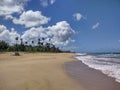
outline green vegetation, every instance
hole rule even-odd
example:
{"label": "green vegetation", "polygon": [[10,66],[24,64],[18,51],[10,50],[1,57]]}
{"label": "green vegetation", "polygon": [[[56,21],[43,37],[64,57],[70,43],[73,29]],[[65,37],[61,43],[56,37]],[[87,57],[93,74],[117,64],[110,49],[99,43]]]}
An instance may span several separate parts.
{"label": "green vegetation", "polygon": [[54,45],[50,43],[45,43],[44,45],[44,38],[41,39],[43,40],[38,39],[38,44],[36,45],[34,45],[34,41],[31,41],[32,45],[29,45],[28,42],[23,43],[23,40],[21,39],[20,38],[21,42],[20,44],[17,44],[18,38],[17,36],[15,39],[16,40],[16,44],[12,45],[10,45],[4,41],[0,41],[0,52],[8,51],[12,51],[19,52],[17,51],[28,52],[63,52],[61,50]]}

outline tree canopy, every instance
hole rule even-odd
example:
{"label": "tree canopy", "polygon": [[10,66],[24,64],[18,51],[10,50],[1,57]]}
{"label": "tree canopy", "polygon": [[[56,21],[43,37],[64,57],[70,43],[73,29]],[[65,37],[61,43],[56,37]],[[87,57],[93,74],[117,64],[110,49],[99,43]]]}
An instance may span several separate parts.
{"label": "tree canopy", "polygon": [[16,51],[31,52],[63,52],[61,50],[54,45],[50,43],[44,43],[44,38],[41,39],[43,40],[38,39],[38,45],[34,45],[34,41],[31,41],[31,43],[29,46],[27,40],[24,45],[22,38],[21,40],[20,38],[21,42],[22,43],[18,44],[17,45],[18,37],[17,37],[15,38],[16,42],[14,45],[10,45],[4,41],[0,41],[0,51]]}

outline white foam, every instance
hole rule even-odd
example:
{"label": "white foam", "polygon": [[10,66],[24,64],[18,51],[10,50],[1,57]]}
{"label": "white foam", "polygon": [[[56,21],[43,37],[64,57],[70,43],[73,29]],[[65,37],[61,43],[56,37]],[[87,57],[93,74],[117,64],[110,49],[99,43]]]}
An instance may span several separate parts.
{"label": "white foam", "polygon": [[76,55],[82,56],[83,55],[87,55],[87,53],[76,53]]}
{"label": "white foam", "polygon": [[[105,74],[106,74],[111,77],[115,78],[116,81],[120,83],[120,63],[116,63],[119,62],[120,62],[120,59],[113,60],[113,57],[111,61],[111,58],[109,58],[99,57],[99,58],[95,56],[89,55],[85,55],[87,56],[78,56],[76,57],[77,59],[82,61],[84,64],[88,65],[88,67],[93,68],[97,70],[99,70],[103,72]],[[115,62],[110,62],[113,61]]]}

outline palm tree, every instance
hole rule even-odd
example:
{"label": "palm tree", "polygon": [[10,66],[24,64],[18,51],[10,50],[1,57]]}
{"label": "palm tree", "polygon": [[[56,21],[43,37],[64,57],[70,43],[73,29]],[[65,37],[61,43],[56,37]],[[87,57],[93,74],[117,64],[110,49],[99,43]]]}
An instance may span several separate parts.
{"label": "palm tree", "polygon": [[38,40],[38,45],[40,48],[40,37]]}
{"label": "palm tree", "polygon": [[40,38],[37,40],[40,41]]}
{"label": "palm tree", "polygon": [[25,44],[26,46],[28,42],[26,40]]}
{"label": "palm tree", "polygon": [[17,44],[18,38],[17,36],[15,39],[16,40],[16,44]]}
{"label": "palm tree", "polygon": [[32,41],[32,47],[34,45],[34,41]]}
{"label": "palm tree", "polygon": [[43,42],[45,39],[46,38],[42,38]]}
{"label": "palm tree", "polygon": [[15,38],[16,42],[16,47],[15,56],[19,56],[21,54],[18,53],[18,49],[17,45],[18,37]]}
{"label": "palm tree", "polygon": [[26,40],[25,45],[25,51],[28,51],[28,44],[27,46],[28,42]]}
{"label": "palm tree", "polygon": [[17,45],[18,39],[18,37],[15,38],[16,42],[16,51],[18,51]]}
{"label": "palm tree", "polygon": [[21,45],[23,45],[23,39],[21,37],[20,41],[21,39]]}
{"label": "palm tree", "polygon": [[21,51],[25,51],[25,45],[23,43],[23,39],[21,37],[20,41],[21,39],[20,50]]}
{"label": "palm tree", "polygon": [[34,44],[34,41],[32,41],[32,47],[31,48],[33,52],[34,50],[34,46],[33,48]]}

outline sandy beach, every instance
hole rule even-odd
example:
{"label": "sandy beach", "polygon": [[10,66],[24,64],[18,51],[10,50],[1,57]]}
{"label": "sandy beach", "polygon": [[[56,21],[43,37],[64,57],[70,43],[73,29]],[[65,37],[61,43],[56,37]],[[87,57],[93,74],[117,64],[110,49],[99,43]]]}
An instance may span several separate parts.
{"label": "sandy beach", "polygon": [[72,54],[64,53],[21,53],[21,56],[15,56],[11,55],[14,53],[2,53],[4,54],[0,54],[0,90],[120,90],[120,83],[115,82],[115,80],[103,74],[99,71],[89,68],[84,64],[80,61],[77,60],[73,58],[75,55],[71,53]]}
{"label": "sandy beach", "polygon": [[0,90],[83,90],[82,86],[81,86],[72,78],[67,75],[66,72],[63,67],[65,62],[69,62],[74,61],[71,57],[73,56],[73,54],[61,53],[62,54],[52,53],[54,54],[48,53],[21,53],[21,56],[15,56],[11,55],[14,53],[3,53],[5,54],[0,54]]}

